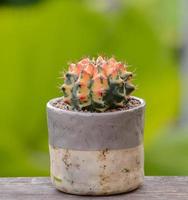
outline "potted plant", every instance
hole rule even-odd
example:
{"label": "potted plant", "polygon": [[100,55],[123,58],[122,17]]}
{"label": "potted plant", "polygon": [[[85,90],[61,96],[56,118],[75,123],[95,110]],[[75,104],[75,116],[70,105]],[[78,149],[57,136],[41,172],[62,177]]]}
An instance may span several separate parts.
{"label": "potted plant", "polygon": [[68,72],[64,75],[64,83],[61,88],[65,96],[50,100],[47,104],[49,139],[49,144],[51,167],[51,179],[56,188],[64,192],[83,195],[106,195],[127,192],[135,189],[143,183],[144,175],[144,167],[143,134],[145,104],[144,100],[129,95],[136,88],[131,83],[133,74],[127,71],[127,65],[117,61],[113,58],[108,59],[100,56],[96,59],[85,58],[75,64],[70,64]]}

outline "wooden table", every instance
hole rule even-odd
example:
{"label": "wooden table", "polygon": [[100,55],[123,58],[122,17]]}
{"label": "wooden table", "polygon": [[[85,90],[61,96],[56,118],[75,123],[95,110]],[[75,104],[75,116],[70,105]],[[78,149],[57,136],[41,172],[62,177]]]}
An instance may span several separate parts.
{"label": "wooden table", "polygon": [[53,187],[51,183],[49,178],[45,177],[34,177],[32,178],[0,178],[0,200],[95,200],[127,200],[188,200],[188,177],[145,177],[145,184],[140,188],[132,192],[125,194],[109,196],[104,197],[80,196],[66,194],[58,191]]}

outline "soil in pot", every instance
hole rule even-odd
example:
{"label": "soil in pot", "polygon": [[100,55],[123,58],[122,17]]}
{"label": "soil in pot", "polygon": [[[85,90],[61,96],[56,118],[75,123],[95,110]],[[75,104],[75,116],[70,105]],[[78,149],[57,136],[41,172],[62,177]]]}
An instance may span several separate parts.
{"label": "soil in pot", "polygon": [[[128,110],[136,107],[140,105],[142,103],[139,100],[133,97],[129,97],[127,100],[127,103],[122,107],[115,108],[111,109],[109,109],[103,112],[112,112],[117,111]],[[63,99],[62,98],[53,103],[53,106],[57,108],[59,108],[65,110],[71,110],[70,106],[68,104],[64,103]],[[84,110],[79,110],[79,112],[88,112],[90,111]],[[76,111],[78,110],[73,110]]]}

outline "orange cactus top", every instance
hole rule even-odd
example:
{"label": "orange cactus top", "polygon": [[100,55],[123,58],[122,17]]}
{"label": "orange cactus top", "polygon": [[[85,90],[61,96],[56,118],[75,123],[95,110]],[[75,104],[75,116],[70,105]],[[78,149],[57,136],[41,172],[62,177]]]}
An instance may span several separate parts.
{"label": "orange cactus top", "polygon": [[91,109],[97,111],[103,111],[109,108],[119,106],[123,106],[126,101],[126,97],[136,88],[131,84],[132,73],[127,71],[127,65],[117,61],[113,58],[108,59],[100,56],[96,59],[85,58],[81,60],[75,64],[70,64],[69,69],[64,78],[64,83],[62,89],[64,92],[64,102],[68,104],[73,108],[80,109],[86,108],[90,110]]}

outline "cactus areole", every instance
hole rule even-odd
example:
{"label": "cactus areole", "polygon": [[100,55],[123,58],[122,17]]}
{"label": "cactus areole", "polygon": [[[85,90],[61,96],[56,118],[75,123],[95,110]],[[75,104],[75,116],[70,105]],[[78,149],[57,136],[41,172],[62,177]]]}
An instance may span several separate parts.
{"label": "cactus areole", "polygon": [[49,139],[50,163],[51,178],[52,182],[57,189],[64,192],[81,195],[107,195],[128,192],[137,188],[144,183],[144,150],[143,141],[144,123],[145,101],[137,97],[129,96],[135,88],[131,83],[133,74],[127,71],[127,65],[117,61],[113,58],[108,59],[100,56],[96,59],[85,58],[75,64],[70,64],[68,72],[64,74],[64,83],[61,88],[65,96],[50,100],[47,104],[47,112]]}
{"label": "cactus areole", "polygon": [[102,112],[112,108],[123,107],[127,102],[127,98],[135,88],[135,87],[131,82],[133,74],[127,71],[127,65],[117,61],[113,58],[108,59],[100,56],[96,59],[85,58],[81,60],[75,64],[70,64],[68,72],[64,75],[64,83],[61,88],[64,94],[64,102],[68,104],[73,110],[82,110]]}

